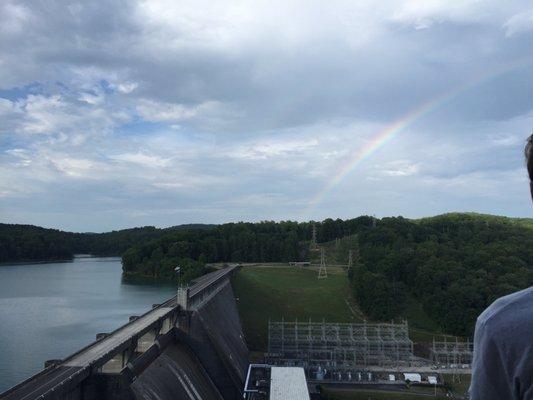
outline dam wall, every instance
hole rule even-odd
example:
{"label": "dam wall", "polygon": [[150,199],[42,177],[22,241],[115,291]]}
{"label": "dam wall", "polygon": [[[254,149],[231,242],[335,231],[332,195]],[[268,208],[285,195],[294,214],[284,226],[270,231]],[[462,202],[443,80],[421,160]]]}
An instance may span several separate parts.
{"label": "dam wall", "polygon": [[186,345],[179,343],[171,345],[152,363],[148,367],[130,386],[131,394],[131,398],[137,400],[195,399],[210,400],[222,400],[223,398],[192,351]]}
{"label": "dam wall", "polygon": [[190,315],[188,331],[182,338],[192,349],[225,399],[234,399],[242,397],[242,392],[245,380],[249,357],[249,351],[247,347],[241,325],[234,295],[229,280],[219,293],[212,299]]}
{"label": "dam wall", "polygon": [[179,326],[176,332],[176,342],[171,345],[144,370],[131,385],[131,394],[126,398],[138,400],[195,399],[215,400],[241,398],[248,366],[249,352],[245,341],[233,292],[229,280],[216,295],[197,309],[188,311],[185,315],[181,316]]}

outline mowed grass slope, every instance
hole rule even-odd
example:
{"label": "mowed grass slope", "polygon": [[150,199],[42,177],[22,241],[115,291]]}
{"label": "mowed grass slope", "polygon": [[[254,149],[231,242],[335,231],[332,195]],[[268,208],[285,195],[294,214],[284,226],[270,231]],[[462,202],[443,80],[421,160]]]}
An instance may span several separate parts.
{"label": "mowed grass slope", "polygon": [[268,323],[269,319],[274,321],[299,319],[306,320],[311,319],[318,322],[324,319],[328,322],[357,322],[361,321],[357,313],[348,280],[344,272],[331,270],[327,279],[317,279],[317,270],[304,268],[259,266],[241,268],[232,280],[233,287],[247,342],[250,349],[254,351],[267,351]]}
{"label": "mowed grass slope", "polygon": [[354,390],[354,389],[345,390],[339,389],[329,389],[324,389],[323,398],[327,400],[414,400],[425,399],[442,400],[449,399],[444,394],[440,394],[439,391],[436,397],[431,393],[421,393],[411,392],[413,393],[406,392],[402,393],[389,391]]}

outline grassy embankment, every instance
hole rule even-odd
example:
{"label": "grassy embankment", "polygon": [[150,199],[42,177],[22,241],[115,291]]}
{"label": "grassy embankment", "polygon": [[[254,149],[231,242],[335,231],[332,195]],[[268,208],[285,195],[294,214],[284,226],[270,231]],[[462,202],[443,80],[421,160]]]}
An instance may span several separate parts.
{"label": "grassy embankment", "polygon": [[[329,275],[327,279],[317,279],[317,271],[315,267],[301,268],[274,266],[246,266],[239,271],[233,280],[234,289],[247,340],[251,349],[257,351],[267,351],[268,320],[292,320],[296,319],[322,321],[322,319],[331,322],[360,322],[365,318],[356,305],[346,274],[342,268],[328,267]],[[439,329],[425,312],[420,304],[414,298],[410,298],[405,313],[399,318],[406,318],[410,325],[410,336],[414,342],[430,342],[434,336],[442,334]]]}
{"label": "grassy embankment", "polygon": [[248,344],[251,350],[260,351],[266,351],[268,331],[268,319],[278,321],[282,319],[289,320],[295,319],[320,321],[324,319],[329,322],[360,322],[362,319],[353,299],[348,281],[343,270],[338,268],[332,268],[328,270],[329,275],[327,279],[317,279],[317,270],[313,268],[278,267],[263,266],[259,267],[244,267],[237,273],[232,281],[239,310]]}

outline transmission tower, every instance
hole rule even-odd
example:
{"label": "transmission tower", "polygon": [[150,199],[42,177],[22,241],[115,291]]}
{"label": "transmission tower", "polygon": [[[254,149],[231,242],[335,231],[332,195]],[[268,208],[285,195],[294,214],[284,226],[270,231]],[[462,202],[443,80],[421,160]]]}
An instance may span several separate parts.
{"label": "transmission tower", "polygon": [[347,272],[349,273],[353,267],[353,250],[350,249],[349,252],[348,263]]}
{"label": "transmission tower", "polygon": [[310,246],[311,250],[316,250],[318,246],[317,245],[317,231],[316,226],[317,225],[313,224],[312,237]]}
{"label": "transmission tower", "polygon": [[321,251],[321,258],[320,265],[318,273],[318,279],[327,278],[327,268],[326,263],[325,250],[322,246]]}

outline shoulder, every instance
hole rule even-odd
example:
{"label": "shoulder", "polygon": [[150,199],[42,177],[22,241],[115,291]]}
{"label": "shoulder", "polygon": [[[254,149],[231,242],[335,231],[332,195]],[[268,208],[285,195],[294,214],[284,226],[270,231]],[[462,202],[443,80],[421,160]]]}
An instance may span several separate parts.
{"label": "shoulder", "polygon": [[508,295],[495,300],[478,318],[478,325],[504,333],[509,328],[515,328],[519,326],[533,328],[533,315],[530,313],[533,308],[533,286],[523,290]]}
{"label": "shoulder", "polygon": [[472,399],[511,399],[516,391],[516,384],[527,386],[531,375],[533,355],[533,345],[530,338],[533,337],[533,287],[499,298],[494,302],[478,317],[474,341],[474,352],[472,370],[472,383],[470,392]]}

